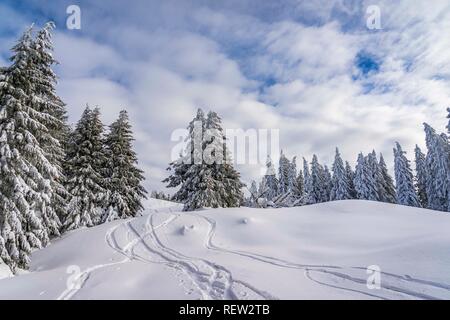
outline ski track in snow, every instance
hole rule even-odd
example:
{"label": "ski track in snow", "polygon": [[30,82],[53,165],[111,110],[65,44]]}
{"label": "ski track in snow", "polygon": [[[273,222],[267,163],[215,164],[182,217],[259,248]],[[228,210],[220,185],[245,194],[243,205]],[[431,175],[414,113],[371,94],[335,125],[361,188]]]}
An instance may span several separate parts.
{"label": "ski track in snow", "polygon": [[[125,256],[124,260],[105,264],[101,264],[88,268],[75,277],[73,281],[77,284],[63,291],[57,299],[62,300],[72,299],[84,286],[94,271],[135,260],[145,263],[163,264],[184,276],[193,287],[185,288],[189,295],[195,291],[205,300],[278,299],[268,292],[260,290],[244,281],[235,279],[229,269],[205,259],[187,256],[169,247],[162,242],[156,231],[165,227],[179,218],[180,214],[169,208],[159,211],[154,209],[148,215],[143,231],[139,232],[133,224],[134,219],[128,220],[108,230],[105,236],[106,243],[114,250]],[[365,271],[366,267],[352,267],[344,268],[339,266],[325,265],[312,265],[295,263],[274,257],[245,251],[226,249],[216,245],[212,242],[216,232],[216,221],[211,218],[198,213],[182,213],[203,219],[209,226],[204,245],[206,249],[228,254],[236,255],[279,267],[301,270],[306,278],[320,285],[340,290],[344,290],[379,299],[396,299],[400,298],[419,299],[439,299],[443,296],[449,299],[450,295],[450,285],[386,272],[381,272],[382,278],[380,290],[369,290],[366,286],[367,278],[359,278],[350,273],[357,271]],[[154,217],[160,212],[170,215],[158,225],[154,225]],[[123,245],[119,244],[118,236],[119,232],[125,233],[128,242]],[[438,296],[429,294],[429,291],[440,293]],[[408,288],[403,287],[408,284]]]}
{"label": "ski track in snow", "polygon": [[[359,293],[365,295],[381,299],[396,298],[403,297],[415,299],[427,299],[438,300],[442,298],[425,293],[425,289],[439,291],[448,299],[450,296],[450,285],[419,279],[406,275],[404,276],[386,272],[381,272],[382,280],[380,290],[369,290],[367,287],[367,278],[359,278],[345,273],[346,269],[340,266],[300,264],[269,256],[243,251],[226,249],[215,245],[213,242],[216,230],[216,221],[211,218],[198,213],[190,213],[190,215],[202,218],[209,224],[209,231],[205,241],[205,248],[225,253],[233,254],[252,259],[280,267],[303,270],[306,277],[312,281],[319,284],[335,288]],[[314,279],[311,275],[318,273],[324,274],[336,278],[342,285],[349,281],[353,286],[351,287],[339,286]],[[400,286],[402,283],[407,284],[420,285],[417,290],[408,289]],[[366,270],[366,267],[349,267],[350,271],[361,270]],[[380,295],[387,292],[387,296]],[[354,288],[355,284],[359,289]]]}
{"label": "ski track in snow", "polygon": [[[147,263],[158,263],[163,264],[179,272],[185,276],[193,286],[193,289],[199,293],[202,299],[208,300],[219,299],[276,299],[273,296],[266,292],[256,289],[251,285],[243,281],[234,279],[230,271],[224,267],[204,259],[189,257],[175,250],[164,245],[156,232],[160,228],[166,226],[178,218],[179,214],[171,214],[166,220],[156,226],[153,220],[158,211],[156,209],[153,214],[149,214],[145,225],[144,232],[141,234],[133,224],[133,220],[122,223],[109,232],[106,239],[109,246],[115,250],[126,256],[128,262],[133,259]],[[123,229],[133,238],[125,246],[121,247],[118,243],[116,236],[116,231]],[[139,246],[145,251],[141,253],[136,252]]]}

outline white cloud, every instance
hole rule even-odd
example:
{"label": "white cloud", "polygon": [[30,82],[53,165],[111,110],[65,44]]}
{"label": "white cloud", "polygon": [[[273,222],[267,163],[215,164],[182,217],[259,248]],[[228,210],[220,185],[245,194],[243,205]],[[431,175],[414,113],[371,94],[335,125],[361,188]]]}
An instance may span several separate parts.
{"label": "white cloud", "polygon": [[[148,2],[138,2],[132,7],[121,1],[104,8],[99,4],[81,6],[87,22],[80,37],[60,28],[55,38],[56,57],[62,63],[57,72],[61,78],[58,90],[68,104],[72,122],[76,121],[86,103],[102,107],[104,123],[110,123],[122,107],[129,110],[136,134],[136,146],[142,166],[146,171],[149,189],[162,187],[160,180],[164,177],[172,146],[170,135],[174,129],[186,127],[198,107],[215,110],[222,116],[225,126],[236,128],[280,128],[281,145],[287,154],[310,157],[315,152],[323,162],[331,163],[335,146],[339,146],[345,158],[354,164],[358,152],[382,151],[390,162],[394,140],[398,140],[411,157],[414,143],[423,144],[422,122],[426,121],[440,130],[444,129],[446,108],[450,101],[450,39],[444,35],[450,34],[450,19],[447,1],[436,1],[432,6],[426,1],[417,2],[403,1],[394,5],[389,1],[380,1],[383,30],[373,31],[365,28],[365,9],[370,1],[349,7],[345,1],[286,1],[284,6],[277,4],[262,4],[258,8],[250,10],[251,6],[237,1],[208,5],[198,2],[155,2],[151,3],[153,19],[149,19]],[[355,73],[354,58],[361,50],[375,55],[381,62],[379,72],[355,81],[351,78]],[[248,181],[260,173],[260,166],[240,166],[244,180]],[[94,19],[101,8],[109,14],[103,19]]]}

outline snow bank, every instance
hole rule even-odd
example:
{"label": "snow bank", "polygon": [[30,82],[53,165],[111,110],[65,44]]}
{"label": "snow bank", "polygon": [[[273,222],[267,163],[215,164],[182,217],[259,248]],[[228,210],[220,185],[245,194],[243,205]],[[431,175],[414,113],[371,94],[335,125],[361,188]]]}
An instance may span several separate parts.
{"label": "snow bank", "polygon": [[[53,299],[266,299],[450,299],[450,257],[447,252],[450,245],[450,214],[427,210],[367,201],[349,200],[302,207],[279,209],[254,209],[246,208],[202,210],[190,213],[175,211],[178,205],[164,203],[166,209],[157,206],[151,199],[155,206],[147,211],[148,215],[125,221],[119,221],[70,233],[47,248],[33,253],[31,273],[0,281],[0,298]],[[369,289],[367,279],[373,272],[368,269],[381,271],[379,289]]]}

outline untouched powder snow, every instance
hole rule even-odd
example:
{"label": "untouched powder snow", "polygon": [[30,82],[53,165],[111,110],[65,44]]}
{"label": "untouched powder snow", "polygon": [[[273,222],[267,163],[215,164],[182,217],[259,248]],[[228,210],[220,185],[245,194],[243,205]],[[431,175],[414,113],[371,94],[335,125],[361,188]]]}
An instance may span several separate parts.
{"label": "untouched powder snow", "polygon": [[[0,280],[0,299],[281,299],[450,299],[450,231],[450,214],[383,203],[353,200],[332,202],[309,206],[280,209],[256,209],[244,208],[203,210],[187,213],[181,211],[181,205],[154,199],[146,204],[148,209],[145,215],[133,219],[116,221],[93,228],[73,231],[56,240],[48,247],[33,253],[30,273]],[[380,269],[380,288],[368,289],[367,280],[374,272],[366,269]]]}

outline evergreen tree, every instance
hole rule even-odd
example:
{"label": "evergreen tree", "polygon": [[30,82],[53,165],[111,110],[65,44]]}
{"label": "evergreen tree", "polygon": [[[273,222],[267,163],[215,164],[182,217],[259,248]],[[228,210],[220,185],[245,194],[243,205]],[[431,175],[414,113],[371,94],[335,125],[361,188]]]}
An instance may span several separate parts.
{"label": "evergreen tree", "polygon": [[311,171],[309,179],[310,179],[310,184],[307,203],[310,204],[320,203],[328,200],[325,199],[326,193],[325,179],[326,173],[325,175],[325,170],[319,163],[316,155],[313,155],[311,166]]}
{"label": "evergreen tree", "polygon": [[303,163],[304,181],[305,204],[314,204],[315,198],[312,196],[313,192],[313,186],[311,176],[309,169],[309,166],[307,161],[304,157],[303,159]]}
{"label": "evergreen tree", "polygon": [[[53,56],[52,32],[55,27],[54,22],[48,22],[37,34],[36,39],[31,46],[33,53],[33,62],[36,66],[39,76],[35,78],[36,94],[40,112],[46,112],[49,116],[46,125],[51,136],[58,141],[57,145],[53,140],[49,143],[42,142],[42,147],[46,152],[50,161],[57,166],[62,173],[63,169],[66,144],[70,129],[67,123],[67,112],[64,103],[56,93],[57,77],[51,68],[58,63]],[[52,198],[52,209],[44,217],[44,223],[49,230],[51,235],[58,236],[61,225],[58,216],[62,217],[66,215],[66,204],[68,200],[68,194],[65,188],[65,177],[61,174],[58,180],[51,180],[53,193]]]}
{"label": "evergreen tree", "polygon": [[409,160],[406,158],[405,153],[398,142],[396,142],[396,148],[394,148],[394,162],[396,185],[396,193],[397,203],[403,205],[409,206],[420,207],[420,204],[414,187],[414,183],[412,171],[409,164]]}
{"label": "evergreen tree", "polygon": [[415,160],[416,178],[415,180],[416,184],[416,188],[419,200],[423,208],[427,207],[428,203],[427,195],[426,191],[427,179],[427,170],[425,154],[424,155],[418,145],[416,145],[415,150]]}
{"label": "evergreen tree", "polygon": [[267,168],[265,176],[263,178],[263,188],[265,191],[264,195],[267,200],[272,201],[274,197],[275,197],[279,194],[278,187],[278,181],[275,174],[275,169],[271,159],[269,155],[267,158],[266,164],[266,168]]}
{"label": "evergreen tree", "polygon": [[279,162],[279,166],[278,183],[279,181],[278,190],[278,194],[282,195],[283,194],[287,193],[289,191],[289,187],[290,181],[289,182],[290,170],[290,163],[286,156],[282,153],[284,152],[282,150],[280,155]]}
{"label": "evergreen tree", "polygon": [[241,182],[239,173],[233,168],[231,155],[227,147],[225,134],[221,124],[221,119],[216,112],[210,111],[207,116],[206,127],[207,132],[211,132],[211,136],[209,141],[206,141],[207,144],[206,151],[213,146],[211,154],[215,160],[212,164],[213,168],[213,175],[218,186],[217,191],[220,196],[220,207],[239,207],[243,199],[242,189],[245,185]]}
{"label": "evergreen tree", "polygon": [[323,168],[323,191],[322,202],[325,202],[330,201],[330,197],[332,186],[332,176],[328,166],[324,165]]}
{"label": "evergreen tree", "polygon": [[[146,198],[146,189],[141,185],[144,179],[143,171],[137,167],[138,160],[136,154],[132,148],[133,135],[127,112],[121,111],[118,119],[110,125],[110,130],[105,140],[107,156],[107,189],[109,194],[108,199],[107,211],[103,221],[109,221],[120,218],[124,218],[135,217],[143,208],[141,201]],[[160,198],[164,199],[166,195],[162,194]]]}
{"label": "evergreen tree", "polygon": [[3,239],[10,258],[10,266],[13,271],[18,267],[27,268],[29,261],[29,254],[32,248],[39,248],[48,244],[50,236],[58,234],[59,223],[51,199],[55,196],[53,188],[61,177],[61,172],[58,164],[54,161],[56,153],[60,151],[58,141],[52,136],[51,127],[56,121],[44,106],[49,103],[48,98],[40,92],[40,82],[43,81],[42,64],[36,57],[35,44],[30,27],[23,35],[13,48],[12,65],[1,70],[0,78],[0,209],[1,215],[0,228]]}
{"label": "evergreen tree", "polygon": [[296,157],[293,157],[292,161],[290,163],[288,173],[288,190],[291,192],[293,192],[296,186],[297,180],[297,172]]}
{"label": "evergreen tree", "polygon": [[356,197],[356,192],[354,184],[354,180],[355,174],[352,169],[351,166],[347,160],[345,170],[349,188],[349,193],[351,197],[351,199],[355,199]]}
{"label": "evergreen tree", "polygon": [[448,195],[449,197],[448,178],[450,169],[449,156],[448,158],[449,148],[447,140],[442,136],[438,135],[432,127],[425,123],[424,124],[426,139],[426,144],[428,151],[426,157],[426,191],[428,202],[428,208],[433,210],[448,211]]}
{"label": "evergreen tree", "polygon": [[256,181],[252,180],[251,185],[249,189],[250,195],[250,205],[251,207],[255,207],[258,199],[259,197],[258,193],[258,189]]}
{"label": "evergreen tree", "polygon": [[346,170],[345,169],[344,164],[339,152],[338,148],[336,148],[335,160],[332,167],[333,174],[332,181],[332,187],[330,196],[330,200],[342,200],[351,199],[352,197],[350,193],[349,182]]}
{"label": "evergreen tree", "polygon": [[[199,108],[195,117],[189,124],[187,128],[189,132],[188,136],[185,141],[186,145],[185,154],[180,154],[180,158],[170,163],[167,170],[171,172],[168,178],[163,180],[164,183],[168,183],[167,187],[170,188],[181,186],[177,192],[173,195],[172,199],[178,202],[185,203],[188,199],[189,194],[191,191],[190,189],[192,185],[192,173],[196,171],[201,171],[203,164],[203,134],[206,124],[206,119],[203,110]],[[190,183],[186,183],[188,178]]]}
{"label": "evergreen tree", "polygon": [[189,134],[187,145],[186,155],[179,160],[170,165],[169,170],[173,170],[173,174],[163,182],[169,182],[168,187],[175,187],[181,184],[180,190],[176,194],[176,198],[184,202],[184,210],[189,211],[204,207],[239,207],[243,199],[243,195],[241,189],[244,186],[240,180],[240,174],[233,168],[228,150],[227,149],[225,137],[221,124],[221,118],[214,112],[209,112],[205,120],[203,111],[199,109],[196,116],[188,126]]}
{"label": "evergreen tree", "polygon": [[295,183],[293,187],[293,193],[294,199],[301,199],[304,195],[305,191],[304,188],[304,182],[303,171],[301,170],[299,170],[299,172],[296,178]]}
{"label": "evergreen tree", "polygon": [[107,184],[105,170],[107,161],[103,138],[103,126],[100,120],[100,113],[98,107],[92,110],[87,106],[77,124],[73,134],[68,143],[67,162],[67,185],[71,198],[68,207],[68,212],[64,222],[64,229],[71,230],[81,227],[91,227],[101,222],[101,214],[107,205],[106,200],[106,192],[105,188]]}
{"label": "evergreen tree", "polygon": [[368,170],[375,184],[375,186],[378,192],[377,193],[378,197],[375,201],[382,201],[383,197],[388,197],[384,195],[384,179],[381,173],[375,150],[372,151],[372,152],[367,155],[367,162]]}
{"label": "evergreen tree", "polygon": [[396,203],[396,193],[393,180],[391,176],[390,176],[388,172],[387,167],[382,154],[380,154],[379,167],[380,172],[381,176],[381,184],[380,201],[391,203]]}
{"label": "evergreen tree", "polygon": [[354,183],[357,199],[377,201],[379,198],[377,181],[375,181],[374,177],[370,169],[368,162],[368,157],[364,157],[362,153],[359,153],[355,172]]}

